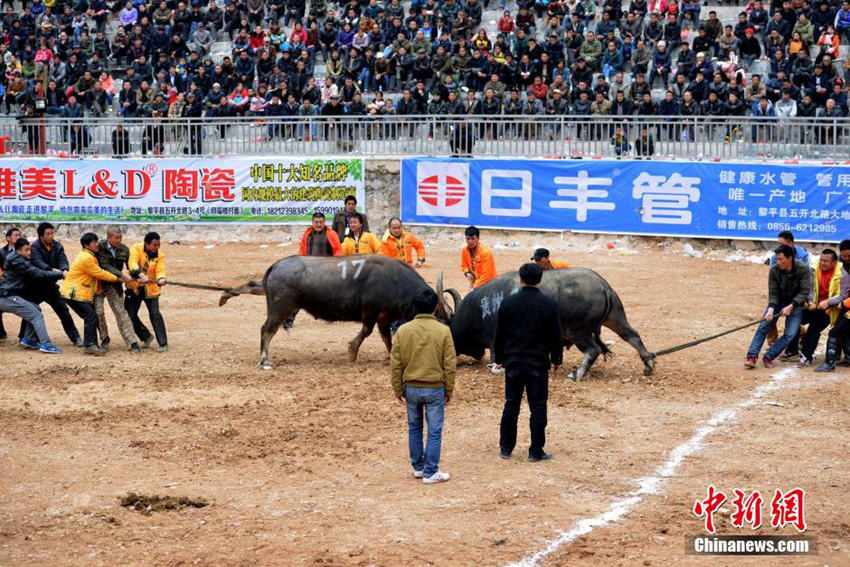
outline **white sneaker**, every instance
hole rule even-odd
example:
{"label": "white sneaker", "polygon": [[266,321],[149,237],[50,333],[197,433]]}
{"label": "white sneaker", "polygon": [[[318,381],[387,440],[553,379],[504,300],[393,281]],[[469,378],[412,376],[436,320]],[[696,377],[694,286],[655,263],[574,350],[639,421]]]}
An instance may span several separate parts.
{"label": "white sneaker", "polygon": [[438,471],[433,474],[433,475],[429,477],[423,478],[423,484],[433,484],[448,481],[450,477],[449,473]]}
{"label": "white sneaker", "polygon": [[424,472],[422,471],[413,470],[413,477],[418,479],[423,478],[424,474]]}

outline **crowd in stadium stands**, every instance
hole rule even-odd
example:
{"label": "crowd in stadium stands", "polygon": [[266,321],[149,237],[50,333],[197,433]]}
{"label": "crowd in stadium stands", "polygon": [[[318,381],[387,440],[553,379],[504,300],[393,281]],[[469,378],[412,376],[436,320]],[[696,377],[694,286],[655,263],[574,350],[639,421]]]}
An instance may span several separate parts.
{"label": "crowd in stadium stands", "polygon": [[[3,0],[0,70],[3,108],[10,113],[31,112],[37,99],[43,99],[47,114],[73,118],[114,114],[125,117],[408,115],[594,115],[687,116],[842,117],[847,115],[850,59],[840,48],[850,42],[850,2],[833,0],[754,0],[741,9],[736,23],[722,23],[716,12],[694,0],[633,0],[626,6],[619,0],[519,0],[516,14],[504,9],[494,38],[479,26],[489,0],[350,1],[336,6],[321,0],[239,0],[217,4],[215,0],[129,0],[125,4],[111,0],[29,0],[18,10],[13,0]],[[211,49],[219,41],[230,41],[230,54],[214,64]],[[325,73],[317,77],[313,69],[320,59]],[[652,88],[661,89],[653,101]]]}

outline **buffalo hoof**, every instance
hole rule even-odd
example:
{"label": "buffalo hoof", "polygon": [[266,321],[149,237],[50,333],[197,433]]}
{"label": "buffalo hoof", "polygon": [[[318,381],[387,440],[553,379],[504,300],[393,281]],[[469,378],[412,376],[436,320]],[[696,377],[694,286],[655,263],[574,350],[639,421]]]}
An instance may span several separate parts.
{"label": "buffalo hoof", "polygon": [[231,293],[227,292],[223,292],[222,295],[219,300],[219,306],[224,306],[228,300],[232,297],[235,297],[235,295]]}
{"label": "buffalo hoof", "polygon": [[644,376],[648,376],[652,374],[653,371],[655,366],[655,362],[654,358],[650,358],[652,359],[645,360],[644,363]]}
{"label": "buffalo hoof", "polygon": [[275,368],[274,367],[271,363],[267,362],[261,362],[259,365],[260,369],[265,370],[272,370]]}
{"label": "buffalo hoof", "polygon": [[351,346],[349,346],[348,350],[349,358],[351,362],[355,362],[357,358],[358,354],[358,350]]}
{"label": "buffalo hoof", "polygon": [[575,382],[579,380],[578,379],[575,372],[570,372],[566,377]]}

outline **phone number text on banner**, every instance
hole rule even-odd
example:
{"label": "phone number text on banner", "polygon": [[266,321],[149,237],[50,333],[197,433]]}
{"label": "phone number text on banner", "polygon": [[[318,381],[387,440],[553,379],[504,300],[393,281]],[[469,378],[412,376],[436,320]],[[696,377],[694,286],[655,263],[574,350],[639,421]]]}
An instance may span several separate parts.
{"label": "phone number text on banner", "polygon": [[67,222],[188,222],[297,223],[310,222],[313,212],[332,213],[342,208],[346,195],[355,195],[360,203],[364,203],[364,165],[361,159],[310,159],[267,157],[234,157],[236,158],[92,160],[40,159],[9,160],[0,163],[0,218],[8,220],[57,220]]}
{"label": "phone number text on banner", "polygon": [[791,230],[798,240],[833,242],[850,236],[850,167],[724,163],[693,163],[649,161],[475,160],[426,158],[402,160],[401,211],[405,223],[464,225],[511,229],[566,230],[607,233],[749,239],[774,239],[778,231]]}

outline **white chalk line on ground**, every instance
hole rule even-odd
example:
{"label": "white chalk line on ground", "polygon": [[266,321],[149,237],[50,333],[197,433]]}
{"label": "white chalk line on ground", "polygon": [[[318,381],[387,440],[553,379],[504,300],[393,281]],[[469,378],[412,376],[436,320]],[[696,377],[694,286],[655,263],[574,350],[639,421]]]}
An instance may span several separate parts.
{"label": "white chalk line on ground", "polygon": [[719,411],[697,430],[691,438],[677,446],[670,452],[668,460],[656,469],[653,475],[632,480],[638,488],[619,497],[603,512],[596,516],[578,521],[571,530],[563,532],[543,549],[512,564],[508,567],[533,567],[559,548],[592,531],[596,528],[603,527],[618,521],[625,516],[648,495],[657,494],[666,480],[674,476],[686,458],[698,452],[703,446],[704,440],[721,426],[734,420],[739,412],[754,405],[767,395],[781,389],[788,378],[796,374],[796,368],[787,368],[773,374],[770,380],[757,387],[749,397],[742,401]]}

